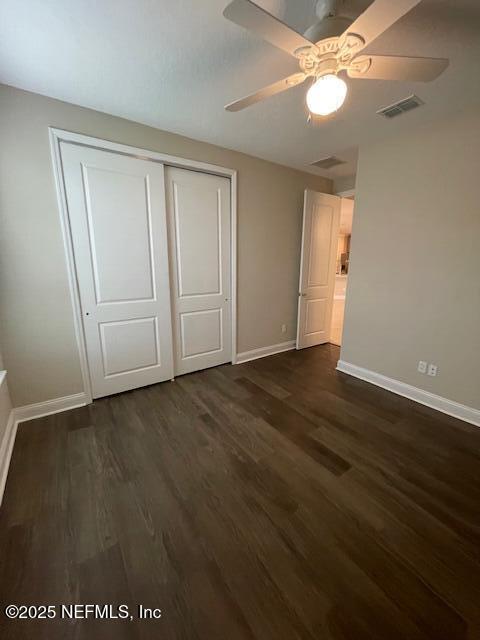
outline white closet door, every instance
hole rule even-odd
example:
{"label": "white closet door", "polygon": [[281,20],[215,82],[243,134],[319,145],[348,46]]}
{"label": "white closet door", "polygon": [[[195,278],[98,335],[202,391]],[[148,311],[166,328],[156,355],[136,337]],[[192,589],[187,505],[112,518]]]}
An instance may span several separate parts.
{"label": "white closet door", "polygon": [[167,211],[169,230],[175,374],[183,374],[231,361],[231,222],[230,181],[222,177],[166,166]]}
{"label": "white closet door", "polygon": [[329,341],[335,280],[335,268],[340,216],[340,197],[306,190],[304,200],[303,226],[300,275],[296,349],[322,344]]}
{"label": "white closet door", "polygon": [[164,182],[164,167],[160,164],[78,145],[61,143],[61,153],[69,216],[93,397],[100,397],[173,378],[173,362],[171,338],[171,320]]}

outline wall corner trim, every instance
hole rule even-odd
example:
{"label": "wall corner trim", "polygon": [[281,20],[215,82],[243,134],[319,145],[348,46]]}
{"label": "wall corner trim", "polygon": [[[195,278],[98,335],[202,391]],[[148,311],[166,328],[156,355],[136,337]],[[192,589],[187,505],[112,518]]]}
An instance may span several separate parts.
{"label": "wall corner trim", "polygon": [[480,427],[480,410],[456,402],[389,377],[339,359],[336,369],[339,371],[375,385],[446,414],[461,420]]}
{"label": "wall corner trim", "polygon": [[2,502],[5,487],[16,434],[18,424],[15,418],[14,410],[12,409],[9,416],[2,441],[0,444],[0,506]]}
{"label": "wall corner trim", "polygon": [[287,342],[280,343],[243,352],[237,354],[236,364],[239,364],[271,355],[294,349],[296,345],[296,340],[287,341]]}

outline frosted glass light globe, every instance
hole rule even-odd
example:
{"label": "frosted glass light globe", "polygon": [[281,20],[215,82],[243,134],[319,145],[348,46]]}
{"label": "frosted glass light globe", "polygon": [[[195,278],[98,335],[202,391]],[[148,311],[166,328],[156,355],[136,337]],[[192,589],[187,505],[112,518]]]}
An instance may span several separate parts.
{"label": "frosted glass light globe", "polygon": [[333,74],[329,74],[319,78],[308,90],[306,96],[307,105],[310,112],[316,115],[326,116],[334,112],[340,108],[345,100],[347,92],[347,86],[344,81]]}

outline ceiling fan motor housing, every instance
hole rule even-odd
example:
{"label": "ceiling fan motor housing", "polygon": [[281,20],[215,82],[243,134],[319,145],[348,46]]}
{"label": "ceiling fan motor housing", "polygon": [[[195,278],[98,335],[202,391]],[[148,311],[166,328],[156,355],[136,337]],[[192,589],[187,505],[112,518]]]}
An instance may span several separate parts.
{"label": "ceiling fan motor housing", "polygon": [[[300,48],[295,52],[302,70],[306,75],[313,76],[317,78],[327,74],[338,73],[339,71],[348,69],[352,64],[352,60],[356,54],[358,49],[362,46],[364,41],[361,37],[354,34],[346,33],[340,37],[336,36],[324,39],[311,46]],[[359,69],[359,71],[365,69],[365,62]]]}

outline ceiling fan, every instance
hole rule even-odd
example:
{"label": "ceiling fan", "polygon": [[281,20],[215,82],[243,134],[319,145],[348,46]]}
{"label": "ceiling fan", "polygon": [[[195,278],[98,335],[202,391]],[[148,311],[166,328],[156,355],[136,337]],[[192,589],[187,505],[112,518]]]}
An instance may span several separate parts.
{"label": "ceiling fan", "polygon": [[302,83],[310,77],[313,81],[305,96],[310,113],[324,116],[334,112],[343,104],[347,91],[347,83],[337,76],[339,72],[344,72],[351,78],[428,82],[439,76],[449,64],[448,59],[373,55],[359,55],[362,50],[420,2],[422,0],[376,0],[354,21],[336,14],[336,0],[318,0],[316,12],[320,20],[302,35],[266,11],[250,0],[233,0],[224,10],[223,15],[232,22],[252,31],[267,41],[298,59],[300,71],[225,106],[227,111],[238,111],[269,97]]}

